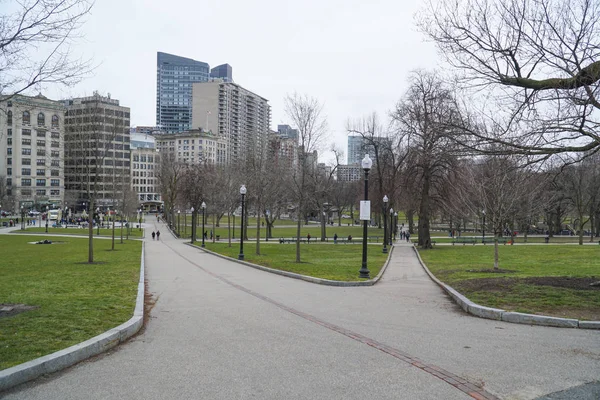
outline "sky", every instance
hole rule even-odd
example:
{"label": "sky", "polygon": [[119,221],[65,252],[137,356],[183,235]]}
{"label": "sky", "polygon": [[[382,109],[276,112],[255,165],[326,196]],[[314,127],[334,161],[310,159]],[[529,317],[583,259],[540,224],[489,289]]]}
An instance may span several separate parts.
{"label": "sky", "polygon": [[216,0],[212,1],[152,0],[97,0],[81,31],[81,37],[72,48],[74,55],[92,59],[97,66],[93,75],[72,88],[44,87],[45,96],[55,99],[90,95],[96,90],[105,95],[109,93],[123,105],[131,108],[131,125],[155,125],[156,89],[156,52],[161,51],[206,62],[212,67],[225,63],[232,65],[234,82],[269,100],[272,117],[271,128],[291,122],[285,116],[283,98],[289,93],[308,94],[323,103],[329,127],[328,136],[319,158],[327,161],[327,150],[332,142],[347,154],[346,122],[376,112],[385,119],[405,91],[410,70],[436,68],[441,59],[433,45],[417,30],[414,20],[415,14],[421,10],[421,2],[402,0],[306,0],[298,1],[276,0]]}

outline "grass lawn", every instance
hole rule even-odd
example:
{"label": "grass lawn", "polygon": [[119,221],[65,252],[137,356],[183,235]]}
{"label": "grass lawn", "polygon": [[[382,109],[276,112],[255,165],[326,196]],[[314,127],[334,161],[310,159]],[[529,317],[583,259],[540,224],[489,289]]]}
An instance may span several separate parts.
{"label": "grass lawn", "polygon": [[116,244],[116,251],[110,251],[111,240],[94,240],[94,254],[95,264],[87,264],[87,239],[77,238],[50,238],[63,242],[50,245],[36,245],[27,243],[49,238],[42,236],[0,235],[0,246],[3,250],[0,271],[0,304],[24,304],[38,308],[10,316],[0,316],[0,370],[16,365],[65,348],[93,337],[126,321],[132,316],[136,299],[142,242],[132,241]]}
{"label": "grass lawn", "polygon": [[[87,228],[53,228],[49,226],[48,229],[48,234],[77,235],[87,236],[89,232]],[[41,227],[26,227],[26,231],[17,230],[12,233],[40,233],[45,234],[45,226]],[[140,238],[143,234],[143,230],[132,228],[130,232],[130,238]],[[107,237],[112,237],[112,229],[100,228],[100,236]],[[121,231],[120,227],[115,227],[115,237],[120,239]],[[93,232],[94,236],[97,236],[98,229],[94,227]],[[123,227],[123,238],[127,237],[126,229]]]}
{"label": "grass lawn", "polygon": [[[362,261],[362,244],[338,244],[328,243],[301,244],[301,263],[295,263],[295,244],[281,244],[277,243],[269,244],[261,243],[260,247],[261,251],[261,256],[255,254],[255,243],[245,241],[244,246],[245,261],[280,270],[326,279],[348,281],[359,281],[359,271]],[[387,259],[388,254],[382,254],[382,246],[368,245],[368,266],[372,278],[376,276]],[[228,247],[227,243],[211,243],[206,243],[206,249],[237,259],[239,252],[239,243],[232,243],[232,247]],[[196,245],[200,246],[200,241]]]}
{"label": "grass lawn", "polygon": [[[579,238],[577,236],[557,235],[549,239],[550,244],[574,243],[578,243]],[[544,243],[545,235],[528,236],[526,243],[523,235],[519,235],[514,238],[515,244],[528,243]],[[448,237],[447,233],[435,232],[431,233],[432,240],[434,240],[438,243],[451,243],[455,238]],[[480,243],[482,238],[481,233],[476,235],[471,232],[467,233],[463,233],[461,237],[470,237],[474,236],[478,238]],[[415,242],[418,238],[418,235],[415,234],[410,236]],[[585,243],[589,243],[590,237],[586,236],[583,241]],[[593,242],[598,244],[599,238],[594,238]],[[492,239],[492,236],[486,235],[486,239]],[[510,237],[503,237],[503,239],[510,240]],[[490,246],[490,243],[486,244]]]}
{"label": "grass lawn", "polygon": [[438,246],[431,250],[420,251],[421,256],[428,267],[439,279],[453,287],[478,304],[521,312],[591,320],[600,320],[600,286],[593,287],[588,284],[600,280],[600,246],[499,246],[499,267],[510,272],[500,273],[480,271],[493,269],[493,245]]}

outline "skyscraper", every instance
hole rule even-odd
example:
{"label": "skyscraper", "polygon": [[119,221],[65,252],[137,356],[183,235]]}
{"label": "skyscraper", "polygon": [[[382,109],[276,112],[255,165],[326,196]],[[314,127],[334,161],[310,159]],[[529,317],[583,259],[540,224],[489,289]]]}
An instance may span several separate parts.
{"label": "skyscraper", "polygon": [[232,67],[228,64],[223,64],[218,66],[211,69],[210,73],[210,77],[213,78],[219,78],[223,80],[225,82],[233,82],[232,75]]}
{"label": "skyscraper", "polygon": [[156,109],[156,123],[161,130],[171,133],[184,131],[191,129],[192,115],[192,83],[209,81],[209,64],[203,62],[166,53],[157,52],[157,86]]}

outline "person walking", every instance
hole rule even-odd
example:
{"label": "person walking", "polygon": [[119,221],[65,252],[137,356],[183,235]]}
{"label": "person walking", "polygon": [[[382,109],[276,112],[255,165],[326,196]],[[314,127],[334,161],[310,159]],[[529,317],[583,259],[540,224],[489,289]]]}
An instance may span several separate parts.
{"label": "person walking", "polygon": [[338,244],[337,243],[338,236],[337,233],[335,233],[333,238],[334,240],[334,244]]}
{"label": "person walking", "polygon": [[158,229],[156,232],[156,240],[159,240],[160,235],[160,231]]}
{"label": "person walking", "polygon": [[152,234],[152,238],[154,241],[156,234],[153,230]]}
{"label": "person walking", "polygon": [[405,232],[406,240],[408,242],[410,242],[410,234],[407,230],[406,234]]}

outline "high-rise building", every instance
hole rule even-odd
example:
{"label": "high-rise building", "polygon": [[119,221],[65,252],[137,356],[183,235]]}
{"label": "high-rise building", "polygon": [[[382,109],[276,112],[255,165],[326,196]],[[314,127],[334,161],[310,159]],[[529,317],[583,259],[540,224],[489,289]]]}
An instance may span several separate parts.
{"label": "high-rise building", "polygon": [[270,108],[268,100],[234,83],[217,80],[211,82],[193,83],[193,107],[192,124],[196,130],[201,127],[224,139],[226,144],[226,163],[245,159],[248,153],[260,148],[265,150],[268,143],[270,120]]}
{"label": "high-rise building", "polygon": [[147,211],[156,211],[160,209],[162,204],[158,180],[157,176],[159,163],[159,154],[157,150],[155,137],[148,134],[140,133],[132,133],[130,138],[131,156],[131,183],[133,191],[135,192],[142,210]]}
{"label": "high-rise building", "polygon": [[64,141],[65,145],[65,189],[70,202],[69,207],[74,202],[79,208],[85,201],[88,205],[92,195],[98,206],[114,206],[125,189],[130,186],[131,173],[130,156],[130,109],[119,105],[118,100],[102,96],[96,92],[93,96],[71,99],[64,102],[66,108]]}
{"label": "high-rise building", "polygon": [[337,180],[341,182],[351,182],[361,180],[363,172],[361,165],[338,165],[336,170],[337,174]]}
{"label": "high-rise building", "polygon": [[19,209],[44,211],[46,207],[55,208],[62,208],[64,200],[63,143],[64,121],[64,108],[61,102],[50,100],[40,94],[34,97],[17,95],[0,99],[0,176],[7,177],[0,184],[5,185],[0,192],[6,195],[1,208],[19,213]]}
{"label": "high-rise building", "polygon": [[270,151],[270,157],[275,166],[283,165],[291,168],[298,165],[298,142],[297,138],[290,138],[286,135],[282,135],[279,131],[274,131],[270,133],[269,145]]}
{"label": "high-rise building", "polygon": [[280,137],[288,139],[294,139],[298,142],[298,130],[292,128],[288,125],[278,125],[277,127],[277,131]]}
{"label": "high-rise building", "polygon": [[191,129],[192,113],[192,83],[197,82],[204,82],[209,80],[209,64],[203,62],[158,51],[157,59],[156,124],[163,130],[169,133],[179,132]]}
{"label": "high-rise building", "polygon": [[178,162],[197,164],[206,162],[210,164],[221,165],[226,163],[226,143],[223,137],[213,135],[212,132],[208,132],[201,130],[192,130],[174,134],[155,135],[157,148],[161,154],[170,153],[174,155],[173,159]]}
{"label": "high-rise building", "polygon": [[221,79],[226,82],[233,82],[232,73],[232,67],[228,64],[223,64],[218,66],[211,69],[210,73],[210,77],[212,78],[216,78]]}
{"label": "high-rise building", "polygon": [[368,153],[371,159],[375,162],[375,149],[371,143],[377,143],[380,149],[384,146],[388,148],[391,144],[389,138],[385,137],[374,137],[373,140],[368,140],[359,135],[350,135],[348,138],[348,152],[347,161],[348,165],[361,165],[362,158]]}

